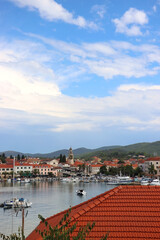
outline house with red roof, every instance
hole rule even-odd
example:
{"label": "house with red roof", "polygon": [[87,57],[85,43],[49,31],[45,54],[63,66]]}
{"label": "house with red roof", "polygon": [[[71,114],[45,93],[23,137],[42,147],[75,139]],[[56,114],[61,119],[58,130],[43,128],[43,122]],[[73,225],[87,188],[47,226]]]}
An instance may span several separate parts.
{"label": "house with red roof", "polygon": [[[33,168],[30,164],[21,164],[17,162],[15,162],[14,171],[17,175],[18,174],[21,172],[25,172],[23,173],[28,172],[32,172]],[[9,172],[13,171],[13,163],[11,164],[0,164],[0,175],[3,175],[4,172],[10,173]]]}
{"label": "house with red roof", "polygon": [[[53,175],[55,174],[55,170],[57,172],[52,165],[46,164],[34,164],[36,165],[32,165],[33,167],[33,171],[34,169],[38,170],[40,175],[43,176],[47,176],[50,172],[54,174]],[[61,169],[60,167],[59,169]]]}
{"label": "house with red roof", "polygon": [[102,164],[91,164],[89,167],[91,175],[92,173],[93,175],[98,173],[99,172],[101,167],[105,165]]}
{"label": "house with red roof", "polygon": [[[75,237],[80,227],[83,227],[87,225],[87,223],[95,223],[95,225],[85,240],[100,240],[107,232],[109,235],[107,240],[149,240],[153,239],[156,240],[160,240],[160,186],[120,186],[97,196],[87,201],[73,207],[70,215],[71,219],[70,226],[77,223],[77,227],[71,235]],[[46,219],[49,224],[53,227],[57,225],[67,211],[66,209],[65,211],[61,212]],[[42,238],[36,230],[32,230],[34,231],[25,239],[28,240],[42,240]],[[41,221],[37,228],[37,230],[43,231],[46,227],[44,223]]]}
{"label": "house with red roof", "polygon": [[145,161],[144,166],[144,170],[147,174],[149,171],[149,167],[150,169],[151,165],[153,165],[155,170],[157,170],[157,175],[159,175],[160,176],[159,170],[160,164],[160,157],[149,157],[151,158],[147,158]]}
{"label": "house with red roof", "polygon": [[105,165],[107,170],[110,170],[108,169],[112,167],[117,168],[118,167],[118,163],[115,163],[111,161],[104,161],[104,165]]}

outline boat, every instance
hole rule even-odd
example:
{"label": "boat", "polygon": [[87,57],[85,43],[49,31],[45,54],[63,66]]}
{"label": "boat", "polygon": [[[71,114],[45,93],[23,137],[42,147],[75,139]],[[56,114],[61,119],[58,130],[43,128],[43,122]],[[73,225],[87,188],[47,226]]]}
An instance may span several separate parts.
{"label": "boat", "polygon": [[11,208],[26,208],[31,207],[32,203],[30,201],[23,198],[14,198],[10,200],[6,200],[3,204],[4,209]]}
{"label": "boat", "polygon": [[26,179],[21,179],[21,183],[30,183],[31,182],[29,178],[24,178]]}
{"label": "boat", "polygon": [[[23,198],[21,198],[13,197],[13,198],[9,200],[4,201],[3,206],[4,209],[11,208],[26,208],[31,207],[32,203],[30,201]],[[14,197],[14,174],[15,162],[15,158],[14,156],[13,165],[13,195]],[[16,178],[18,179],[16,180],[20,182],[21,179],[20,178]]]}
{"label": "boat", "polygon": [[81,195],[86,195],[86,191],[82,190],[84,189],[80,189],[76,191],[77,195],[83,196]]}
{"label": "boat", "polygon": [[117,179],[120,185],[123,184],[129,184],[133,182],[133,179],[129,176],[118,176]]}
{"label": "boat", "polygon": [[160,180],[158,179],[153,179],[155,180],[151,181],[150,185],[155,185],[160,186]]}
{"label": "boat", "polygon": [[149,178],[145,178],[141,180],[141,185],[149,185],[150,183],[150,179]]}
{"label": "boat", "polygon": [[105,182],[109,185],[116,185],[131,184],[133,182],[132,178],[128,176],[118,176],[114,177],[110,177],[105,180]]}

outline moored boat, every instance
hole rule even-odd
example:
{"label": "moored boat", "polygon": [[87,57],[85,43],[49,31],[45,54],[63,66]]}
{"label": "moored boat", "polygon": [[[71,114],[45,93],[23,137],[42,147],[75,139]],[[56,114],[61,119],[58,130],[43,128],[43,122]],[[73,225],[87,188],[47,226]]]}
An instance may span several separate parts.
{"label": "moored boat", "polygon": [[32,203],[30,201],[23,198],[14,198],[10,200],[6,200],[3,204],[3,206],[5,209],[10,208],[26,208],[31,207]]}
{"label": "moored boat", "polygon": [[86,195],[86,191],[82,190],[84,189],[80,189],[76,191],[77,195],[83,196],[81,195]]}
{"label": "moored boat", "polygon": [[160,180],[158,179],[153,179],[153,181],[151,181],[150,185],[153,185],[160,186]]}
{"label": "moored boat", "polygon": [[150,179],[149,178],[145,178],[141,180],[141,185],[149,185],[150,183]]}

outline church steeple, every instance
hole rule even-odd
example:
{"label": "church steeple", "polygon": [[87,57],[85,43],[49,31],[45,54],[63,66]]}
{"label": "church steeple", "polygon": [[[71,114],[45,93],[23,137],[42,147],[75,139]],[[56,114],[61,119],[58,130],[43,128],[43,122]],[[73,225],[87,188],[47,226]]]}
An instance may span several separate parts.
{"label": "church steeple", "polygon": [[71,147],[70,146],[68,158],[67,159],[69,164],[74,164],[74,155]]}

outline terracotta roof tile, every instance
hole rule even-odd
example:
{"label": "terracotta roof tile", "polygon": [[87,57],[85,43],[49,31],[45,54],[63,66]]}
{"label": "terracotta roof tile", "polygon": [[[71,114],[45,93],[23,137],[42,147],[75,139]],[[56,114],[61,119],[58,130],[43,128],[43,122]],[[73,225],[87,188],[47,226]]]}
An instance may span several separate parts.
{"label": "terracotta roof tile", "polygon": [[[79,227],[84,226],[89,222],[95,222],[95,226],[90,233],[86,239],[87,240],[98,240],[109,231],[109,236],[108,240],[128,240],[132,239],[137,240],[145,240],[149,239],[160,240],[160,187],[156,186],[119,186],[119,187],[104,193],[96,197],[78,205],[72,208],[71,215],[72,219],[71,224],[72,226],[77,221],[77,227],[73,234],[75,237],[77,230],[78,232]],[[63,216],[66,211],[55,215],[46,220],[53,226],[57,224]],[[26,240],[40,240],[41,238],[34,230]],[[41,222],[38,227],[40,230],[44,229],[44,226]]]}

